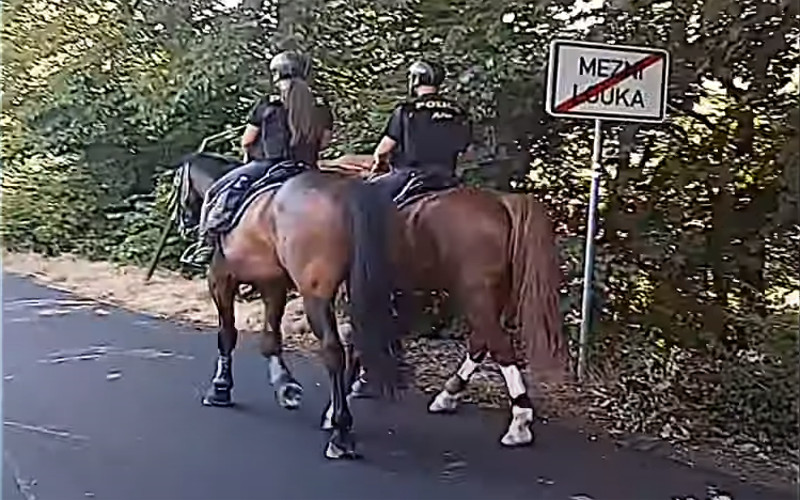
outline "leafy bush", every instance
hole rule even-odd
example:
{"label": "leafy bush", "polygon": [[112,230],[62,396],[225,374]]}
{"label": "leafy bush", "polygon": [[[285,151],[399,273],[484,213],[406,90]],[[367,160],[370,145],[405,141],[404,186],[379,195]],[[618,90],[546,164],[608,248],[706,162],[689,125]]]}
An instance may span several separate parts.
{"label": "leafy bush", "polygon": [[796,451],[800,425],[800,396],[797,391],[797,384],[800,379],[800,357],[797,346],[800,339],[798,328],[800,317],[796,311],[773,315],[766,319],[750,318],[740,328],[747,328],[747,337],[753,340],[750,348],[720,353],[717,357],[721,360],[716,399],[708,402],[707,406],[710,423],[727,434],[748,436],[757,443]]}
{"label": "leafy bush", "polygon": [[678,441],[701,437],[732,437],[772,448],[795,449],[798,438],[800,399],[796,389],[800,368],[796,346],[798,341],[797,312],[771,316],[768,320],[746,325],[752,344],[746,348],[711,346],[705,350],[668,346],[659,336],[642,331],[637,335],[629,334],[628,341],[613,352],[599,352],[601,367],[596,374],[596,384],[593,390],[593,414],[620,431],[655,434],[669,440]]}
{"label": "leafy bush", "polygon": [[6,163],[3,174],[2,185],[3,198],[2,203],[3,222],[0,231],[5,247],[14,250],[38,252],[47,255],[55,255],[66,252],[76,252],[95,257],[100,251],[98,236],[106,229],[103,209],[105,197],[104,186],[77,163],[74,157],[55,157],[44,155],[34,155],[18,163]]}
{"label": "leafy bush", "polygon": [[[153,194],[132,196],[125,201],[126,209],[110,217],[114,222],[115,231],[108,237],[108,250],[112,260],[144,266],[148,264],[155,252],[164,226],[170,217],[169,204],[172,193],[172,170],[159,177]],[[160,265],[174,270],[180,266],[178,259],[186,244],[173,227],[161,256]]]}

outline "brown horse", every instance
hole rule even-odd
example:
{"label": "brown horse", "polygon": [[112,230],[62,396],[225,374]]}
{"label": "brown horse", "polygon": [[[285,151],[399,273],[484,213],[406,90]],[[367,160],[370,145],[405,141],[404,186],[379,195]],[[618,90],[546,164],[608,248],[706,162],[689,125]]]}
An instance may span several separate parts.
{"label": "brown horse", "polygon": [[290,179],[273,191],[259,194],[245,210],[237,225],[221,239],[208,271],[209,288],[219,316],[217,369],[203,403],[210,406],[230,406],[233,385],[232,354],[237,342],[234,312],[234,295],[239,283],[250,283],[258,290],[265,305],[266,319],[261,340],[261,352],[268,361],[269,373],[279,404],[290,409],[299,406],[302,388],[292,375],[282,357],[281,321],[290,287],[295,287],[300,293],[311,328],[322,344],[322,356],[330,377],[333,412],[332,433],[324,454],[329,458],[350,458],[355,456],[355,443],[351,434],[352,418],[346,396],[349,385],[343,349],[334,319],[333,300],[341,284],[346,284],[351,304],[355,346],[363,356],[366,369],[374,370],[383,387],[391,389],[397,377],[396,362],[390,346],[398,333],[391,306],[392,268],[387,241],[387,221],[396,211],[374,188],[360,179],[338,173],[310,169]]}
{"label": "brown horse", "polygon": [[[564,381],[570,377],[569,354],[562,333],[559,303],[560,272],[553,229],[544,206],[530,195],[506,193],[469,187],[459,187],[429,194],[401,210],[398,244],[402,246],[399,277],[406,277],[398,286],[406,299],[402,309],[409,312],[409,290],[446,290],[457,302],[471,329],[468,341],[468,355],[429,405],[430,412],[452,412],[473,373],[487,353],[500,365],[510,396],[512,419],[500,443],[509,446],[529,444],[533,441],[532,425],[534,413],[525,382],[516,364],[517,358],[511,336],[503,326],[504,319],[511,322],[518,330],[527,348],[530,374],[542,381]],[[371,161],[370,156],[348,155],[331,163],[367,169]]]}

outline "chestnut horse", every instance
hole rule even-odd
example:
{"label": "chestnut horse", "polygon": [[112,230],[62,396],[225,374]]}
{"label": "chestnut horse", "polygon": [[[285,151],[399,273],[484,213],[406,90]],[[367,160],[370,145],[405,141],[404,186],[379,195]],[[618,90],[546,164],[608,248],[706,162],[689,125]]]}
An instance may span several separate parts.
{"label": "chestnut horse", "polygon": [[[397,380],[397,361],[391,348],[398,332],[392,312],[392,258],[387,240],[389,220],[396,212],[389,201],[382,198],[377,189],[357,177],[309,168],[273,190],[256,195],[232,230],[221,237],[208,271],[208,285],[219,316],[217,369],[202,403],[211,406],[231,406],[233,385],[232,354],[237,342],[237,330],[235,326],[234,295],[240,283],[251,284],[259,291],[265,306],[266,319],[261,339],[261,352],[268,361],[269,376],[279,403],[287,409],[297,408],[303,389],[292,375],[282,357],[282,339],[280,327],[289,289],[293,287],[300,293],[311,328],[322,344],[322,356],[330,378],[333,411],[332,432],[324,454],[329,458],[351,458],[355,456],[355,443],[351,433],[352,418],[346,397],[350,383],[345,368],[345,357],[334,317],[333,300],[341,284],[346,285],[350,302],[354,345],[363,357],[366,370],[375,371],[382,387],[391,391]],[[203,193],[197,188],[210,185],[208,181],[227,170],[224,157],[198,153],[186,159],[176,177],[184,180],[181,184],[180,208],[193,216],[179,215],[180,220],[192,222]]]}
{"label": "chestnut horse", "polygon": [[[517,359],[511,336],[504,327],[503,320],[510,321],[518,330],[526,346],[530,374],[542,381],[562,382],[571,376],[569,353],[563,336],[559,305],[560,271],[553,229],[544,206],[528,194],[508,193],[463,186],[429,194],[401,208],[399,239],[394,243],[402,246],[399,277],[406,277],[405,281],[398,283],[406,312],[413,310],[409,291],[445,290],[455,299],[471,330],[468,340],[468,355],[429,405],[429,412],[453,412],[457,407],[459,396],[487,353],[499,364],[506,383],[511,405],[511,422],[500,443],[507,446],[526,445],[534,440],[532,428],[534,412],[523,377],[516,363]],[[364,173],[371,163],[371,156],[347,155],[329,163],[361,168]],[[328,429],[332,422],[326,421],[322,425]]]}

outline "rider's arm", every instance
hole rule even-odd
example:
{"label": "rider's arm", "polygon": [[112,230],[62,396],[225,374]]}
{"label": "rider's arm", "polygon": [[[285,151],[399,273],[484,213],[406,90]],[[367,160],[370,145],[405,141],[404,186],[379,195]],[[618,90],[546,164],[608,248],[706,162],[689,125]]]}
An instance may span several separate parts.
{"label": "rider's arm", "polygon": [[244,154],[247,155],[248,146],[257,141],[260,133],[261,120],[263,116],[265,107],[265,102],[262,100],[255,105],[249,114],[246,127],[241,138],[241,147]]}
{"label": "rider's arm", "polygon": [[402,134],[402,107],[398,106],[393,113],[388,122],[382,138],[375,150],[373,154],[373,164],[372,171],[375,172],[386,170],[388,156],[393,151],[397,144],[401,140]]}
{"label": "rider's arm", "polygon": [[388,164],[388,156],[396,146],[397,142],[389,136],[384,136],[379,143],[373,155],[373,165],[372,170],[375,172],[386,171]]}
{"label": "rider's arm", "polygon": [[246,152],[248,147],[257,140],[260,131],[260,127],[251,124],[247,124],[247,125],[241,139],[241,145],[243,152]]}

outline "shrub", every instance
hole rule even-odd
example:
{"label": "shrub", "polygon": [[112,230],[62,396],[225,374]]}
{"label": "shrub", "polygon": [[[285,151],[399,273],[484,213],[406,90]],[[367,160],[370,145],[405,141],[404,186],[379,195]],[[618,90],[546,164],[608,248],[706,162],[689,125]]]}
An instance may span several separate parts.
{"label": "shrub", "polygon": [[98,237],[105,229],[105,219],[101,213],[106,194],[103,184],[96,179],[72,157],[56,157],[44,155],[35,155],[20,162],[7,162],[3,171],[2,190],[3,194],[2,205],[3,222],[0,228],[4,245],[11,250],[33,251],[48,255],[55,255],[66,252],[76,252],[92,256],[98,253]]}

